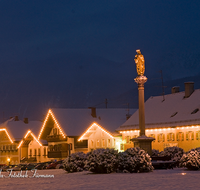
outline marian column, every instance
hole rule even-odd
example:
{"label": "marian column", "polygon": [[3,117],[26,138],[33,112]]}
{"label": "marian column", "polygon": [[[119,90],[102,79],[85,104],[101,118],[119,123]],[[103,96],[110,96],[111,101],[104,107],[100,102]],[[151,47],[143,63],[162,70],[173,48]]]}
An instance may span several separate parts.
{"label": "marian column", "polygon": [[140,132],[139,137],[135,138],[132,139],[133,142],[135,147],[139,147],[144,150],[148,152],[149,155],[153,154],[152,153],[152,141],[155,140],[155,139],[151,137],[147,137],[145,134],[145,116],[144,97],[144,84],[147,80],[147,78],[148,77],[144,76],[145,68],[145,63],[144,56],[142,55],[140,50],[136,50],[137,54],[136,56],[135,54],[135,58],[134,60],[136,64],[136,67],[138,76],[134,79],[135,81],[138,85],[138,94],[139,112],[139,128]]}

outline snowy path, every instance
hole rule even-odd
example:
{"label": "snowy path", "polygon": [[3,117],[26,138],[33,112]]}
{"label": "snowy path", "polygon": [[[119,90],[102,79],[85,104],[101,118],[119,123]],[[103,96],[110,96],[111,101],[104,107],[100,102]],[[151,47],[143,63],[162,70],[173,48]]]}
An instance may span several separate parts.
{"label": "snowy path", "polygon": [[[190,171],[182,169],[175,169],[173,170],[154,170],[153,172],[149,173],[117,174],[119,173],[107,174],[91,174],[87,172],[76,173],[68,174],[63,170],[49,170],[37,171],[38,174],[42,175],[54,175],[54,178],[0,178],[0,190],[17,190],[21,189],[28,190],[49,190],[53,189],[60,190],[68,189],[79,190],[104,189],[106,190],[111,189],[118,190],[129,189],[156,190],[163,189],[161,190],[171,189],[182,189],[180,190],[189,189],[195,190],[200,188],[200,171]],[[3,175],[7,175],[8,173],[2,172]]]}

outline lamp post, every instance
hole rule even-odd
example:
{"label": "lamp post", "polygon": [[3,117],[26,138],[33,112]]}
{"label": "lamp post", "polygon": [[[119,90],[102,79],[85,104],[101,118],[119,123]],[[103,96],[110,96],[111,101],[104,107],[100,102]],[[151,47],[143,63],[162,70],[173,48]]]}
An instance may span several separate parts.
{"label": "lamp post", "polygon": [[135,81],[138,85],[138,95],[139,113],[139,128],[140,132],[139,137],[131,139],[134,143],[134,147],[139,147],[144,150],[150,155],[152,154],[152,141],[155,140],[155,139],[151,137],[147,137],[145,133],[145,116],[144,97],[144,84],[147,80],[147,78],[148,77],[144,76],[145,68],[145,64],[144,56],[142,55],[140,50],[136,50],[137,54],[136,56],[135,54],[135,58],[134,60],[136,64],[136,68],[138,76],[134,79]]}

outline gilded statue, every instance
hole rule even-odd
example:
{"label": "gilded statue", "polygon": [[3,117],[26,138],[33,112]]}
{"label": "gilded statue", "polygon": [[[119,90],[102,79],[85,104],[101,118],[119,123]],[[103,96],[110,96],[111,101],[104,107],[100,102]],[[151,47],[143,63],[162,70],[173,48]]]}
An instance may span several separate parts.
{"label": "gilded statue", "polygon": [[137,70],[138,76],[143,76],[145,71],[145,66],[144,62],[145,64],[144,56],[142,55],[140,50],[138,49],[137,51],[136,49],[137,55],[135,55],[135,59],[134,60],[136,64],[136,68]]}

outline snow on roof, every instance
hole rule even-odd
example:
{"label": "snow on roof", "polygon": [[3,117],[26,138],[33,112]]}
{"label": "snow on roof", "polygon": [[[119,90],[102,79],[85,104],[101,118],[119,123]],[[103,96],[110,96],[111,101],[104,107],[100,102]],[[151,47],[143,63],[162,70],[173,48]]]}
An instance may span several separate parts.
{"label": "snow on roof", "polygon": [[[78,136],[82,135],[87,128],[90,127],[93,122],[95,122],[103,127],[107,130],[111,132],[115,131],[116,128],[126,121],[126,114],[128,113],[127,109],[123,108],[102,109],[98,108],[96,110],[96,115],[97,117],[95,118],[91,116],[91,109],[62,109],[55,108],[51,109],[57,121],[61,127],[68,136]],[[129,112],[132,115],[136,109],[130,109]]]}
{"label": "snow on roof", "polygon": [[12,118],[1,124],[0,123],[0,128],[6,128],[9,134],[14,141],[20,141],[25,135],[28,131],[29,130],[30,130],[35,134],[37,135],[38,134],[40,129],[42,125],[42,122],[40,121],[30,121],[27,124],[22,121],[16,121]]}
{"label": "snow on roof", "polygon": [[[184,98],[185,92],[181,92],[172,94],[165,95],[165,99],[163,102],[163,96],[150,97],[145,103],[145,124],[146,128],[165,127],[181,126],[188,125],[195,125],[200,124],[200,111],[198,111],[198,109],[200,110],[200,89],[197,89],[192,93],[190,97],[186,98]],[[138,109],[127,121],[118,128],[117,127],[117,131],[123,130],[138,129],[139,123],[139,117],[138,112],[139,114]],[[191,113],[197,111],[196,113],[191,114]]]}

